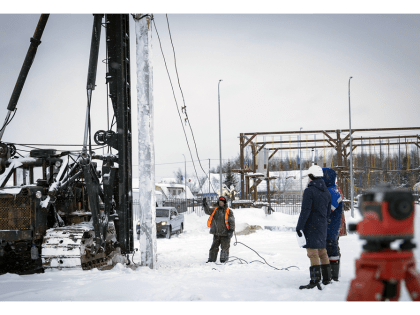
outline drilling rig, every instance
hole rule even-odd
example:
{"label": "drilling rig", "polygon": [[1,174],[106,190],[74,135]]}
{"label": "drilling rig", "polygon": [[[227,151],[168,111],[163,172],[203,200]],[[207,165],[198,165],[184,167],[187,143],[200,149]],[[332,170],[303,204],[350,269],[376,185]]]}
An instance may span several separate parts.
{"label": "drilling rig", "polygon": [[[129,14],[94,14],[87,84],[87,104],[83,148],[80,153],[50,149],[34,149],[25,157],[17,157],[15,145],[2,141],[3,135],[15,112],[18,100],[41,40],[42,34],[49,18],[49,14],[42,14],[40,18],[10,100],[6,117],[0,133],[0,274],[7,273],[27,274],[52,269],[109,269],[117,263],[129,264],[128,255],[134,253],[132,207],[132,163],[130,57]],[[107,67],[106,80],[115,118],[114,129],[97,131],[93,137],[96,144],[113,148],[115,153],[99,155],[92,152],[90,114],[92,93],[95,87],[101,32],[102,27],[105,31],[107,56],[106,63]],[[101,161],[102,168],[98,170],[98,165],[97,161]]]}

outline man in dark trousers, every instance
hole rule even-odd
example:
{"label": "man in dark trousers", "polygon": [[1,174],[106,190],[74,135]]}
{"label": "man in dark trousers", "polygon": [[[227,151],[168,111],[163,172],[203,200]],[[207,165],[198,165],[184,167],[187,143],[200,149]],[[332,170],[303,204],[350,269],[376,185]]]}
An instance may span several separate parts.
{"label": "man in dark trousers", "polygon": [[227,201],[225,197],[221,196],[218,200],[218,206],[213,209],[210,209],[207,203],[206,198],[203,199],[203,207],[206,214],[210,215],[209,220],[208,218],[207,226],[210,227],[210,234],[213,234],[213,242],[210,249],[209,254],[209,258],[207,262],[216,262],[217,257],[220,245],[221,249],[220,262],[223,263],[228,260],[229,256],[230,241],[232,237],[235,230],[235,220],[234,215],[232,210],[227,207]]}
{"label": "man in dark trousers", "polygon": [[338,281],[339,273],[339,269],[340,255],[338,245],[338,240],[341,223],[343,215],[343,206],[342,197],[340,192],[338,188],[335,184],[336,178],[336,173],[333,169],[329,168],[323,168],[323,179],[331,195],[331,214],[329,218],[329,222],[327,232],[327,247],[326,247],[329,260],[331,266],[332,278],[334,281]]}
{"label": "man in dark trousers", "polygon": [[322,272],[323,284],[329,284],[331,280],[331,269],[326,248],[326,243],[328,219],[331,211],[331,196],[322,178],[323,174],[322,168],[316,165],[312,165],[308,171],[308,185],[303,194],[301,210],[296,229],[299,236],[302,236],[301,231],[303,231],[307,244],[303,247],[307,249],[307,254],[310,260],[310,283],[304,286],[300,286],[299,289],[311,289],[315,287],[322,290],[320,283]]}

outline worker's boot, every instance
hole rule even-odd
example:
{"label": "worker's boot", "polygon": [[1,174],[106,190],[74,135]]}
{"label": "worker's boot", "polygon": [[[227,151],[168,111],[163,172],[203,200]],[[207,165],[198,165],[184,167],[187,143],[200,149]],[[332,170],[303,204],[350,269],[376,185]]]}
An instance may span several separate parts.
{"label": "worker's boot", "polygon": [[320,283],[321,279],[321,267],[320,265],[310,266],[310,277],[311,279],[309,284],[304,286],[300,286],[299,289],[311,289],[315,287],[316,287],[320,290],[322,290]]}
{"label": "worker's boot", "polygon": [[330,261],[331,268],[332,280],[336,281],[340,281],[338,280],[339,276],[340,264],[340,260],[336,260],[334,261]]}
{"label": "worker's boot", "polygon": [[217,251],[216,253],[212,252],[209,252],[209,257],[207,262],[206,263],[212,262],[216,262],[217,258]]}
{"label": "worker's boot", "polygon": [[223,263],[227,262],[229,258],[229,254],[224,251],[221,251],[220,258],[220,262]]}
{"label": "worker's boot", "polygon": [[322,281],[323,284],[326,285],[330,284],[331,282],[332,276],[331,265],[329,264],[323,264],[325,265],[321,265]]}

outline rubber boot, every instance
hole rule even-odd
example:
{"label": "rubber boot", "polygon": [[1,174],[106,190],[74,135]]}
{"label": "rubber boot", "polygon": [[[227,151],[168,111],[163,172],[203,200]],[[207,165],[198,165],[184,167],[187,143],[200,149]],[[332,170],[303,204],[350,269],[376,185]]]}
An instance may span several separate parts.
{"label": "rubber boot", "polygon": [[227,262],[228,258],[229,258],[228,255],[229,254],[227,254],[223,251],[221,251],[220,258],[220,262],[223,263]]}
{"label": "rubber boot", "polygon": [[338,280],[339,276],[340,264],[340,260],[336,260],[334,261],[330,261],[331,268],[332,280],[336,281],[340,281]]}
{"label": "rubber boot", "polygon": [[216,262],[217,258],[217,253],[209,252],[209,257],[207,262],[206,263],[212,262]]}
{"label": "rubber boot", "polygon": [[299,289],[311,289],[315,287],[316,287],[320,290],[322,290],[320,283],[321,279],[321,266],[319,265],[314,265],[316,266],[312,266],[309,268],[310,272],[310,277],[311,279],[309,284],[305,286],[300,286]]}
{"label": "rubber boot", "polygon": [[321,265],[322,281],[323,284],[326,285],[330,284],[331,282],[332,276],[331,265],[329,264],[323,264],[325,265]]}

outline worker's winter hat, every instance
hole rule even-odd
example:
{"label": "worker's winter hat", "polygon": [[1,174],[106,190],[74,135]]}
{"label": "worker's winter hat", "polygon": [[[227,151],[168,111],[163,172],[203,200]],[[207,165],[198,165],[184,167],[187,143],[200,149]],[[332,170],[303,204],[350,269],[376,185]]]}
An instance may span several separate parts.
{"label": "worker's winter hat", "polygon": [[327,187],[334,186],[335,184],[336,178],[336,174],[335,170],[334,170],[330,168],[323,168],[323,179]]}
{"label": "worker's winter hat", "polygon": [[219,201],[223,201],[225,205],[227,202],[227,201],[225,197],[224,196],[220,196],[219,199]]}
{"label": "worker's winter hat", "polygon": [[[322,176],[324,175],[321,167],[317,165],[313,165],[308,169],[308,176],[311,178],[312,180],[312,177],[316,178],[324,177]],[[310,174],[313,177],[309,176]]]}

